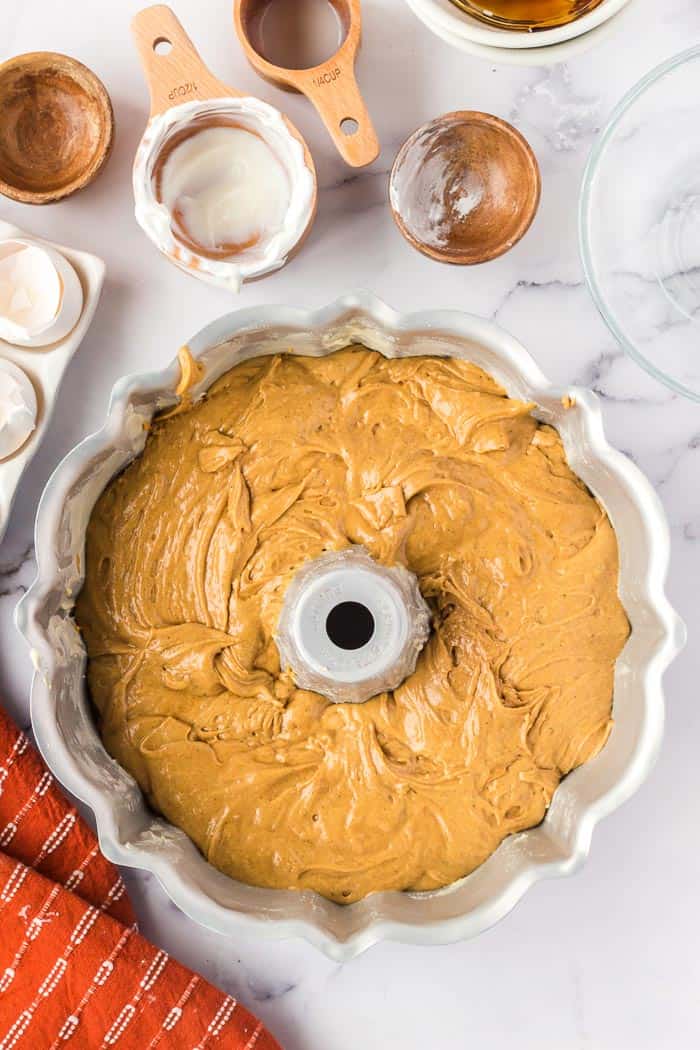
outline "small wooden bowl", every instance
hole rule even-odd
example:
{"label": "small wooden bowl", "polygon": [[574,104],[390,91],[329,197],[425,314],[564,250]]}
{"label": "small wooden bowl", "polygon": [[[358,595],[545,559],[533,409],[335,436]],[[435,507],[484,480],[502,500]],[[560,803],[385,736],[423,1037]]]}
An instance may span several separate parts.
{"label": "small wooden bowl", "polygon": [[52,52],[35,52],[17,56],[0,65],[0,194],[24,203],[41,204],[55,202],[81,189],[91,182],[109,156],[114,136],[114,119],[110,98],[103,84],[91,70],[73,58]]}
{"label": "small wooden bowl", "polygon": [[479,264],[495,258],[510,250],[527,232],[537,212],[541,191],[541,179],[537,160],[529,144],[512,125],[490,114],[474,111],[457,111],[442,116],[422,126],[407,139],[397,155],[390,175],[389,191],[393,217],[402,234],[413,247],[436,261],[461,265]]}

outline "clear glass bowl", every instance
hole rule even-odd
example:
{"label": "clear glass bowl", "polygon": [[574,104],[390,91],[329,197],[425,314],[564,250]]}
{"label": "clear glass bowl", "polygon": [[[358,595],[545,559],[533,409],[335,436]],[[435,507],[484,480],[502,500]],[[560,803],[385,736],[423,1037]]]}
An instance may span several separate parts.
{"label": "clear glass bowl", "polygon": [[696,46],[658,66],[633,88],[617,106],[589,159],[582,185],[579,216],[580,245],[585,276],[599,311],[624,350],[654,377],[685,396],[700,402],[700,46]]}

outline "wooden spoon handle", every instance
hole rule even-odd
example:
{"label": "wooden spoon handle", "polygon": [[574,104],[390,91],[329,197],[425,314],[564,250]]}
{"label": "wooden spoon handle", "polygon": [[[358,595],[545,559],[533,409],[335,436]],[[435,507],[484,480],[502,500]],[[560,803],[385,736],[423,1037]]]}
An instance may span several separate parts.
{"label": "wooden spoon handle", "polygon": [[296,73],[297,85],[313,103],[339,151],[347,163],[355,168],[368,165],[379,155],[380,145],[369,114],[359,89],[351,62],[345,61],[340,54],[337,61],[303,74]]}
{"label": "wooden spoon handle", "polygon": [[149,88],[151,101],[151,117],[161,114],[172,107],[191,100],[204,100],[225,96],[238,96],[240,93],[223,84],[209,72],[176,16],[167,5],[156,5],[145,9],[135,15],[131,24],[132,32]]}

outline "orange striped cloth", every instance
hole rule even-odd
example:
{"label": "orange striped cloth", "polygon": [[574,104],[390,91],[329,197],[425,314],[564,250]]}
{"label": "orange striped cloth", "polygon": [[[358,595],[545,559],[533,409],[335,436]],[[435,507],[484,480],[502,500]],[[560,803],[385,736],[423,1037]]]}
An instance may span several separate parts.
{"label": "orange striped cloth", "polygon": [[33,747],[0,709],[0,1050],[153,1050],[216,1050],[281,1050],[277,1042],[248,1010],[139,936],[132,907],[117,869],[101,855],[94,834],[64,797]]}

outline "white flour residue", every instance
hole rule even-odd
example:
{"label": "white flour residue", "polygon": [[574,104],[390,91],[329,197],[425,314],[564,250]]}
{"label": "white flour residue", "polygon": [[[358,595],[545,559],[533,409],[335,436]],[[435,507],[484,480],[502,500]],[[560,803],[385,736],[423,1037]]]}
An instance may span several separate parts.
{"label": "white flour residue", "polygon": [[450,146],[441,142],[441,128],[432,125],[422,131],[408,149],[393,175],[390,189],[391,205],[412,236],[429,247],[438,250],[448,247],[455,237],[455,228],[463,224],[481,204],[484,198],[485,188],[481,175],[472,169],[461,167],[456,163]]}

